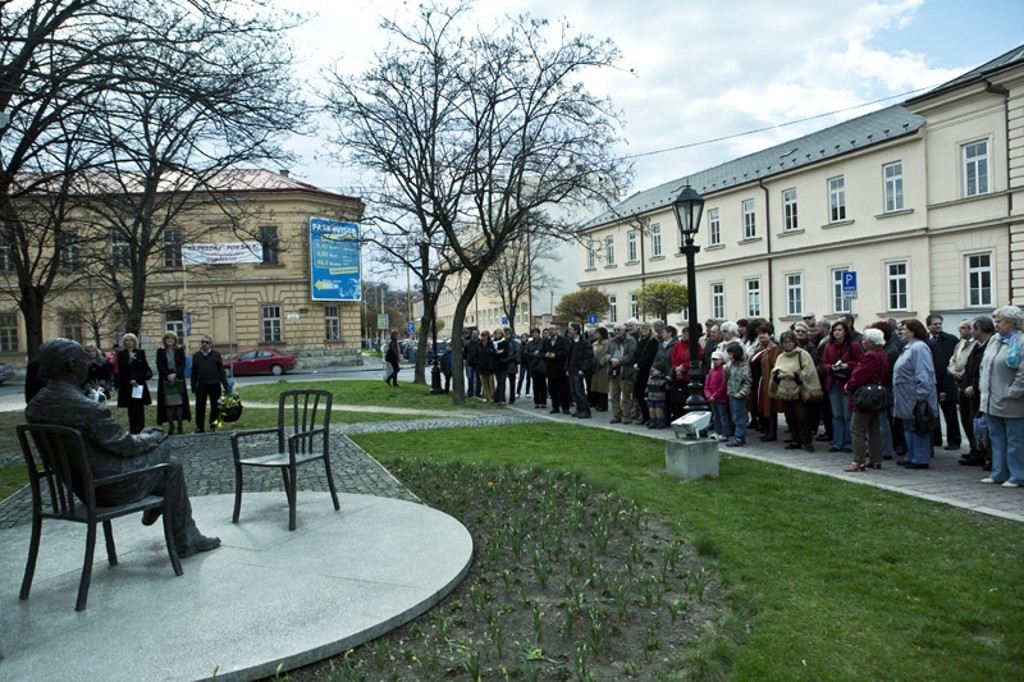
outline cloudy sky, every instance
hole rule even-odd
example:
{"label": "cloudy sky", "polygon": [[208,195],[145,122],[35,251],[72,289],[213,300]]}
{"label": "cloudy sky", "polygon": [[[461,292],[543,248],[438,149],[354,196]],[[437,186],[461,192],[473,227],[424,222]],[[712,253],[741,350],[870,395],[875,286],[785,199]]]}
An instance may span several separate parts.
{"label": "cloudy sky", "polygon": [[[578,32],[611,38],[623,54],[619,69],[586,79],[594,94],[609,95],[624,113],[626,146],[620,152],[636,156],[635,192],[900,101],[918,90],[934,87],[1024,43],[1024,2],[1017,0],[647,0],[635,4],[616,0],[507,0],[501,3],[478,2],[477,14],[484,17],[527,12],[537,17],[565,17]],[[289,0],[288,8],[317,14],[295,36],[306,77],[337,58],[345,71],[359,73],[386,38],[377,28],[382,15],[402,20],[418,2],[395,0]],[[325,160],[316,139],[301,139],[293,145],[303,160],[293,170],[294,176],[326,189],[359,195],[358,176]],[[801,123],[807,118],[841,112]]]}

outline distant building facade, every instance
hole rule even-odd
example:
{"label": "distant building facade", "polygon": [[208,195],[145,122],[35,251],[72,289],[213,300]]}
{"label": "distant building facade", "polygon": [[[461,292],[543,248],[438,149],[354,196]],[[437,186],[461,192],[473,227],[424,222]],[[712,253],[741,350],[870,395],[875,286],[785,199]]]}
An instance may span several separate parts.
{"label": "distant building facade", "polygon": [[[264,347],[296,353],[305,364],[360,362],[361,308],[360,301],[314,301],[311,294],[310,219],[316,217],[359,223],[365,206],[359,199],[328,192],[290,178],[288,174],[256,169],[226,173],[212,192],[230,196],[233,203],[242,207],[242,226],[225,217],[223,208],[212,203],[184,213],[182,220],[164,231],[164,247],[150,264],[141,338],[144,348],[158,348],[162,334],[170,329],[189,343],[189,351],[198,350],[198,338],[208,333],[222,352]],[[56,292],[47,298],[44,338],[64,336],[108,348],[124,333],[124,323],[115,307],[98,319],[94,311],[109,304],[109,290],[78,285],[74,289]],[[233,246],[251,238],[261,245],[260,262],[188,265],[182,249],[194,244]],[[14,301],[0,302],[0,359],[22,365],[26,356],[24,323]],[[82,230],[96,230],[96,239],[107,240],[113,263],[126,245],[114,242],[101,226],[83,226]]]}
{"label": "distant building facade", "polygon": [[[810,311],[823,318],[851,312],[860,328],[879,319],[921,317],[936,312],[951,320],[990,313],[995,307],[1022,300],[1024,247],[1024,50],[1023,46],[914,99],[639,193],[583,225],[579,285],[598,287],[611,298],[602,323],[647,316],[634,297],[644,281],[671,280],[686,283],[685,258],[680,252],[681,239],[671,205],[687,182],[705,198],[696,265],[698,315],[702,320],[763,317],[785,327]],[[685,321],[685,309],[668,321]]]}

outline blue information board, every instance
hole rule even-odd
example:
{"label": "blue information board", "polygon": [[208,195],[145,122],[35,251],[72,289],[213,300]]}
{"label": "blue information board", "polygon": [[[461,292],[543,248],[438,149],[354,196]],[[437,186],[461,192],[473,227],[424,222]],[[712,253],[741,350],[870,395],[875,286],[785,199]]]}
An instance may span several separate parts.
{"label": "blue information board", "polygon": [[310,219],[310,270],[311,296],[313,301],[361,301],[361,271],[359,225],[355,223],[338,221],[315,217]]}

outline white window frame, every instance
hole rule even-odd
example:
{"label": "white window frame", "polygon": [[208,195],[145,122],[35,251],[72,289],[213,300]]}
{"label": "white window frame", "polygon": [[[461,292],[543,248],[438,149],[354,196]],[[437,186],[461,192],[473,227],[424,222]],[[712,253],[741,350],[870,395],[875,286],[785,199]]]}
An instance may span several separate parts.
{"label": "white window frame", "polygon": [[261,314],[261,343],[281,343],[283,340],[282,331],[281,308],[280,304],[262,304],[260,308]]}
{"label": "white window frame", "polygon": [[798,216],[797,189],[793,188],[782,191],[782,196],[784,224],[784,231],[793,231],[799,229]]}
{"label": "white window frame", "polygon": [[725,312],[725,287],[724,282],[716,282],[711,284],[711,307],[712,313],[711,317],[718,319],[723,319],[726,317]]}
{"label": "white window frame", "polygon": [[586,247],[587,255],[587,269],[592,269],[596,268],[597,252],[597,245],[595,239],[589,239]]}
{"label": "white window frame", "polygon": [[743,240],[747,240],[756,238],[756,209],[754,199],[747,199],[742,201]]}
{"label": "white window frame", "polygon": [[898,161],[883,166],[884,198],[884,212],[889,213],[904,210],[904,186],[902,166],[902,162]]}
{"label": "white window frame", "polygon": [[849,270],[846,268],[832,269],[832,282],[833,304],[832,306],[834,314],[852,313],[851,299],[843,295],[843,276]]}
{"label": "white window frame", "polygon": [[175,333],[178,337],[179,341],[183,341],[185,334],[184,315],[183,310],[179,308],[169,309],[164,311],[164,332],[170,331]]}
{"label": "white window frame", "polygon": [[651,229],[652,257],[658,257],[662,256],[662,236],[660,223],[653,223]]}
{"label": "white window frame", "polygon": [[804,310],[804,304],[803,277],[802,273],[791,273],[786,275],[786,290],[787,312],[787,316],[795,316],[802,315]]}
{"label": "white window frame", "polygon": [[906,311],[910,310],[909,295],[908,262],[904,260],[886,262],[886,299],[887,311]]}
{"label": "white window frame", "polygon": [[[61,232],[61,242],[60,269],[66,272],[76,270],[80,264],[80,250],[76,237],[70,235],[66,232]],[[10,265],[10,269],[13,269],[13,261]]]}
{"label": "white window frame", "polygon": [[761,289],[761,282],[760,278],[752,278],[746,280],[745,292],[746,294],[746,317],[761,317],[762,304]]}
{"label": "white window frame", "polygon": [[325,305],[324,311],[325,331],[325,340],[330,341],[341,341],[340,322],[340,305]]}
{"label": "white window frame", "polygon": [[168,228],[164,230],[163,239],[164,244],[163,253],[163,266],[166,268],[181,268],[183,264],[182,244],[184,235],[183,230],[176,228]]}
{"label": "white window frame", "polygon": [[627,262],[632,263],[638,261],[638,245],[637,247],[638,235],[637,230],[629,230],[627,233]]}
{"label": "white window frame", "polygon": [[845,177],[841,175],[836,177],[828,179],[829,207],[829,223],[835,223],[845,221],[847,213],[846,208],[845,185]]}
{"label": "white window frame", "polygon": [[260,226],[260,241],[262,249],[262,263],[266,265],[276,265],[280,264],[279,258],[280,248],[280,238],[277,226]]}
{"label": "white window frame", "polygon": [[993,308],[994,294],[993,288],[994,278],[993,257],[991,252],[985,252],[965,255],[967,307],[974,307]]}
{"label": "white window frame", "polygon": [[618,321],[617,312],[617,294],[608,294],[609,309],[608,312],[608,320],[610,324],[612,324]]}
{"label": "white window frame", "polygon": [[73,312],[67,312],[62,315],[61,323],[62,325],[62,337],[70,339],[82,343],[83,341],[83,328],[82,317],[79,313]]}
{"label": "white window frame", "polygon": [[718,208],[708,209],[709,242],[709,246],[718,246],[722,244],[720,218],[720,213]]}
{"label": "white window frame", "polygon": [[610,266],[615,264],[614,257],[614,235],[608,235],[605,239],[605,265]]}
{"label": "white window frame", "polygon": [[636,292],[630,292],[630,305],[631,317],[634,318],[639,319],[640,315],[640,312],[638,300]]}
{"label": "white window frame", "polygon": [[981,139],[963,145],[962,151],[964,182],[964,196],[968,197],[984,195],[990,192],[989,144],[987,139]]}
{"label": "white window frame", "polygon": [[112,230],[110,234],[110,263],[113,268],[126,268],[130,266],[130,244],[128,240],[124,239],[122,234],[116,230]]}
{"label": "white window frame", "polygon": [[2,312],[0,315],[0,351],[8,353],[19,352],[19,339],[18,316],[15,312]]}

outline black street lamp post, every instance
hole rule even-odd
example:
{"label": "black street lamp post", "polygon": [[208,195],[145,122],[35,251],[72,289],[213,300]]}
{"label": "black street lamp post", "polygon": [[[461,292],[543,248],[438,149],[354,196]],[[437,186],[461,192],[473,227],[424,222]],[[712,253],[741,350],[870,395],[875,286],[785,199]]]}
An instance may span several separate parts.
{"label": "black street lamp post", "polygon": [[437,298],[440,288],[441,283],[435,272],[432,271],[426,280],[425,286],[431,302],[432,336],[432,346],[433,358],[431,374],[431,387],[430,394],[435,395],[443,393],[440,374],[439,354],[437,346],[437,322],[436,318],[437,308]]}
{"label": "black street lamp post", "polygon": [[703,210],[704,200],[700,194],[690,187],[688,182],[673,204],[673,208],[682,238],[681,253],[685,254],[687,265],[687,278],[690,360],[691,364],[689,372],[690,382],[688,386],[689,395],[686,401],[684,412],[709,411],[709,406],[704,395],[699,347],[699,331],[697,315],[696,294],[695,256],[700,250],[700,246],[695,243]]}

